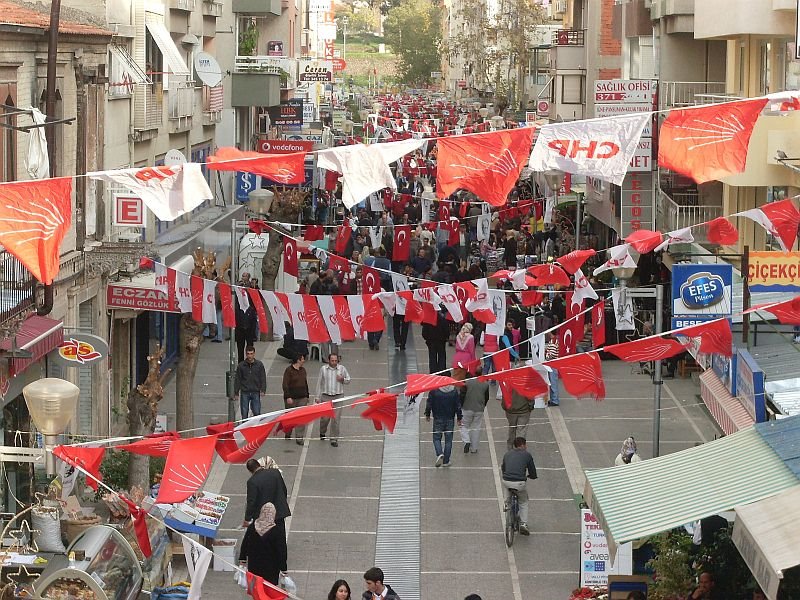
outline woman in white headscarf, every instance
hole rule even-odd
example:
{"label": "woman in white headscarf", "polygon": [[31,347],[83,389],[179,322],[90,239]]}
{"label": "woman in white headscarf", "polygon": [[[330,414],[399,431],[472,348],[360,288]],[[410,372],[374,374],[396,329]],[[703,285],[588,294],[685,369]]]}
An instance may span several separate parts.
{"label": "woman in white headscarf", "polygon": [[280,573],[287,571],[287,558],[288,554],[286,540],[280,529],[275,527],[276,507],[269,502],[262,506],[259,516],[249,525],[242,541],[242,546],[239,558],[240,562],[246,559],[248,571],[263,578],[274,585],[278,585]]}
{"label": "woman in white headscarf", "polygon": [[615,466],[639,462],[643,459],[638,454],[636,442],[633,437],[628,437],[623,443],[621,451],[617,456],[615,460]]}

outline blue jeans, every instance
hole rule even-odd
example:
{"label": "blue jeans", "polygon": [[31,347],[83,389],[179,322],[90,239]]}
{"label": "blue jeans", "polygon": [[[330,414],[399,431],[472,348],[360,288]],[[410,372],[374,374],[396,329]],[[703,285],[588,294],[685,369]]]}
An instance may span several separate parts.
{"label": "blue jeans", "polygon": [[553,405],[559,405],[559,380],[558,371],[555,369],[551,369],[549,372],[549,380],[550,386],[549,399],[549,403]]}
{"label": "blue jeans", "polygon": [[252,408],[252,412],[253,416],[261,414],[261,407],[260,392],[247,392],[241,391],[239,395],[240,399],[241,418],[244,419],[248,417],[249,410]]}
{"label": "blue jeans", "polygon": [[[444,455],[444,463],[447,464],[450,462],[454,429],[454,418],[438,418],[434,417],[433,424],[433,443],[435,452],[437,456]],[[443,451],[441,440],[444,433],[445,446]]]}
{"label": "blue jeans", "polygon": [[379,331],[380,332],[368,332],[367,337],[370,348],[372,348],[379,345],[383,332]]}

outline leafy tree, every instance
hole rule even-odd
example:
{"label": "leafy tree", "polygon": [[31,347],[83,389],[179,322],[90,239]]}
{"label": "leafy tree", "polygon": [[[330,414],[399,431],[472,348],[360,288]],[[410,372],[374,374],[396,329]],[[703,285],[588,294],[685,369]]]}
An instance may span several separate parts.
{"label": "leafy tree", "polygon": [[400,5],[390,9],[384,25],[386,41],[393,49],[399,60],[399,70],[401,78],[406,84],[413,85],[427,84],[431,81],[430,72],[440,70],[441,15],[440,10],[431,0],[404,0]]}

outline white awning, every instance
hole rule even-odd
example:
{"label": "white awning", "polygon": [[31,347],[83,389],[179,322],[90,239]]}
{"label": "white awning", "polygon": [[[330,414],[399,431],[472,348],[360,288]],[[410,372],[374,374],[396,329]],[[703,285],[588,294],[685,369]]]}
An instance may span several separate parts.
{"label": "white awning", "polygon": [[147,84],[151,83],[150,79],[142,68],[134,60],[125,47],[111,44],[109,47],[113,60],[117,61],[124,73],[127,73],[132,83],[139,84]]}
{"label": "white awning", "polygon": [[164,24],[156,21],[148,21],[146,24],[147,28],[160,50],[164,58],[166,69],[171,74],[189,76],[190,71],[180,52]]}
{"label": "white awning", "polygon": [[775,600],[784,570],[800,565],[800,537],[795,535],[796,525],[800,516],[800,484],[783,492],[754,503],[735,507],[736,517],[732,537],[734,543],[769,600]]}

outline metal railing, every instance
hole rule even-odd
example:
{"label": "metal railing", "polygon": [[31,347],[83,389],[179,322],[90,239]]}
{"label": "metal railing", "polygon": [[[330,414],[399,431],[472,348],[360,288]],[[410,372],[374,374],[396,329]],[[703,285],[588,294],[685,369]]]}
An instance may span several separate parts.
{"label": "metal railing", "polygon": [[270,74],[281,75],[285,77],[285,83],[282,79],[281,88],[295,88],[297,81],[297,73],[298,63],[296,59],[284,57],[266,56],[244,56],[239,55],[235,56],[234,73],[245,73],[260,72]]}
{"label": "metal railing", "polygon": [[193,116],[194,110],[194,98],[195,90],[193,82],[186,80],[173,83],[170,83],[170,88],[168,92],[169,98],[169,109],[168,114],[170,119],[182,119]]}
{"label": "metal railing", "polygon": [[202,14],[208,16],[221,17],[223,12],[223,2],[219,0],[203,0],[202,7]]}
{"label": "metal railing", "polygon": [[585,30],[581,29],[561,29],[553,32],[552,39],[552,44],[556,46],[583,46],[585,41]]}
{"label": "metal railing", "polygon": [[160,83],[154,84],[144,84],[135,86],[134,95],[134,129],[141,130],[157,129],[162,124],[163,108],[163,91]]}
{"label": "metal railing", "polygon": [[5,250],[0,248],[0,325],[10,320],[19,317],[35,308],[36,288],[36,281],[32,274],[25,268],[19,260]]}
{"label": "metal railing", "polygon": [[[675,202],[672,197],[662,190],[659,195],[658,212],[659,219],[658,228],[663,231],[672,231],[684,228],[714,219],[722,215],[722,206],[714,205],[682,204]],[[705,241],[705,228],[696,228],[692,230],[696,241]],[[689,200],[685,196],[692,196],[692,194],[674,194],[681,200]],[[697,197],[695,192],[694,197],[696,203]]]}
{"label": "metal railing", "polygon": [[660,109],[676,107],[691,106],[725,101],[732,98],[726,91],[726,82],[686,82],[664,81],[659,84]]}
{"label": "metal railing", "polygon": [[169,0],[169,8],[187,11],[191,11],[195,10],[196,6],[196,0]]}

